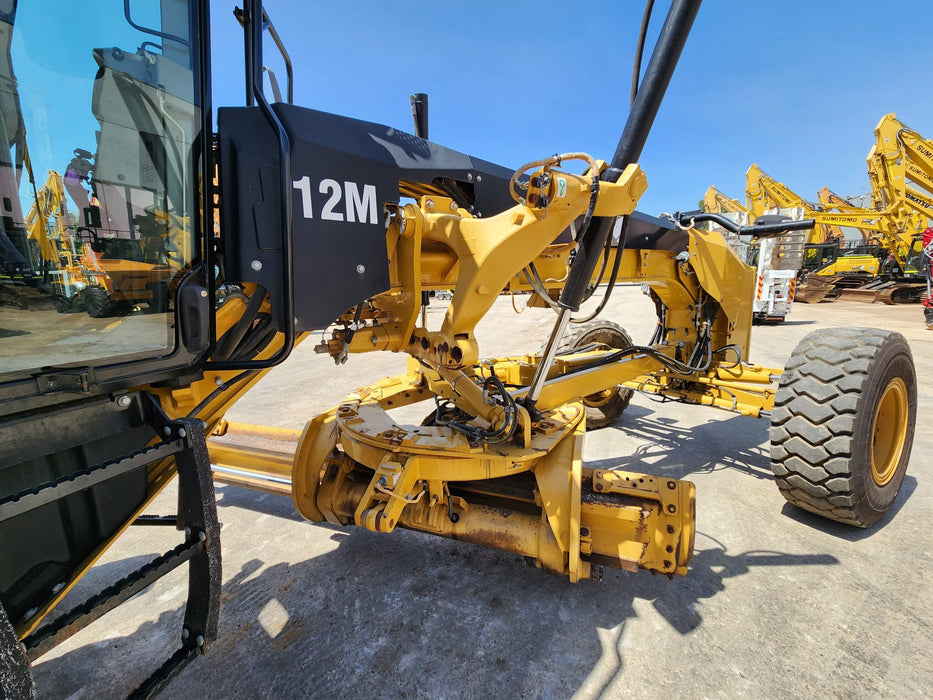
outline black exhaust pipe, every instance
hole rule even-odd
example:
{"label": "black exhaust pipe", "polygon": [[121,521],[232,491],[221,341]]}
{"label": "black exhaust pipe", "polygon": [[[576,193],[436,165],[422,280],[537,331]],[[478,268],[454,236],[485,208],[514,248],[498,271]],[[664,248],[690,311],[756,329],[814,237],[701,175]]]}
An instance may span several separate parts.
{"label": "black exhaust pipe", "polygon": [[428,139],[428,95],[424,93],[414,93],[410,98],[413,119],[414,123],[415,135],[424,139]]}

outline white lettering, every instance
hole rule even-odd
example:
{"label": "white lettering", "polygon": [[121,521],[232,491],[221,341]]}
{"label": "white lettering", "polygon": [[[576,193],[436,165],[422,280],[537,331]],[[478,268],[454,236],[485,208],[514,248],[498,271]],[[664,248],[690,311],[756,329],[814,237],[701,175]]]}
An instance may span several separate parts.
{"label": "white lettering", "polygon": [[[376,186],[371,184],[360,184],[350,181],[339,182],[329,177],[319,181],[318,192],[326,197],[320,215],[322,219],[330,221],[346,221],[351,223],[378,224],[378,207]],[[312,183],[311,178],[306,175],[292,182],[293,188],[299,191],[301,199],[302,218],[313,219]],[[339,210],[341,199],[345,204],[346,215]]]}
{"label": "white lettering", "polygon": [[347,222],[356,222],[358,216],[360,223],[377,223],[376,189],[374,185],[364,184],[362,195],[356,182],[344,181]]}
{"label": "white lettering", "polygon": [[344,217],[342,213],[334,211],[341,198],[341,189],[340,185],[337,181],[328,178],[321,181],[319,191],[322,195],[330,191],[330,196],[324,206],[321,216],[323,220],[343,221]]}
{"label": "white lettering", "polygon": [[311,184],[309,176],[305,176],[300,179],[293,182],[293,188],[298,189],[301,194],[303,217],[307,219],[313,218],[313,214],[311,194]]}

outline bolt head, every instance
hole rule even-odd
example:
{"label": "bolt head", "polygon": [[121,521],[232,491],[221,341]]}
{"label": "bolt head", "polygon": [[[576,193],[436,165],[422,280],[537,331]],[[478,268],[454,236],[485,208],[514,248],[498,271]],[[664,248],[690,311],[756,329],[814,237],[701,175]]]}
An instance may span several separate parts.
{"label": "bolt head", "polygon": [[263,265],[261,261],[259,260],[253,260],[250,265],[253,270],[255,271],[259,271],[262,269]]}
{"label": "bolt head", "polygon": [[131,396],[126,395],[122,395],[117,398],[116,402],[118,406],[122,408],[126,408],[130,406],[132,402]]}
{"label": "bolt head", "polygon": [[360,264],[356,266],[356,271],[360,274],[361,274],[365,273],[366,269],[364,265]]}
{"label": "bolt head", "polygon": [[433,199],[427,199],[426,201],[425,199],[425,204],[426,208],[431,209],[433,208],[435,203]]}

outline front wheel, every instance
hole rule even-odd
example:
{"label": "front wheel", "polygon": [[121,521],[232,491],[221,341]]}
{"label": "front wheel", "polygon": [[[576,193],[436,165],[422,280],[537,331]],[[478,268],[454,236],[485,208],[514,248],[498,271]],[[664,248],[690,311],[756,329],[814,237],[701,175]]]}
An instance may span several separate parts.
{"label": "front wheel", "polygon": [[112,314],[112,303],[106,289],[96,286],[89,286],[83,290],[83,299],[86,311],[93,318],[102,318]]}
{"label": "front wheel", "polygon": [[[621,326],[609,321],[598,320],[580,325],[562,339],[558,347],[557,355],[580,352],[583,348],[605,346],[614,349],[624,349],[633,346],[631,338]],[[607,426],[619,417],[629,405],[634,391],[617,385],[587,396],[583,398],[586,414],[586,429],[591,430]]]}
{"label": "front wheel", "polygon": [[866,328],[821,329],[808,334],[792,353],[781,379],[772,416],[771,439],[772,472],[784,497],[796,506],[829,519],[865,528],[878,521],[894,502],[901,487],[909,460],[916,420],[917,401],[916,374],[909,345],[900,333]]}

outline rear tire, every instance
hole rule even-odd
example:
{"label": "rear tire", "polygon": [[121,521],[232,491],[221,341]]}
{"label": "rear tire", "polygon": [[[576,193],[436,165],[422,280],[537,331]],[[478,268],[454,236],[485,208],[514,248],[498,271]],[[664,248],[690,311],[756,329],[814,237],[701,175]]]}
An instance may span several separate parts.
{"label": "rear tire", "polygon": [[112,299],[106,289],[96,286],[89,286],[82,293],[85,308],[89,316],[97,318],[124,316],[133,312],[133,306],[125,300]]}
{"label": "rear tire", "polygon": [[[563,338],[558,346],[557,355],[566,354],[589,345],[604,345],[614,349],[624,349],[633,346],[631,338],[621,326],[609,321],[597,320],[577,326],[574,331]],[[586,430],[592,430],[604,427],[615,421],[629,405],[634,390],[618,385],[583,398],[586,412]]]}
{"label": "rear tire", "polygon": [[909,460],[916,420],[917,401],[916,376],[909,345],[900,333],[866,328],[819,329],[807,335],[794,350],[783,373],[775,401],[771,431],[771,463],[777,486],[790,503],[829,519],[865,528],[877,522],[894,502],[902,485]]}
{"label": "rear tire", "polygon": [[55,294],[52,297],[54,306],[57,312],[63,314],[71,313],[75,310],[71,299],[65,295]]}

